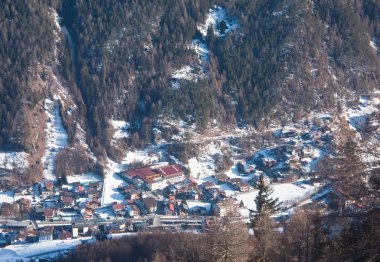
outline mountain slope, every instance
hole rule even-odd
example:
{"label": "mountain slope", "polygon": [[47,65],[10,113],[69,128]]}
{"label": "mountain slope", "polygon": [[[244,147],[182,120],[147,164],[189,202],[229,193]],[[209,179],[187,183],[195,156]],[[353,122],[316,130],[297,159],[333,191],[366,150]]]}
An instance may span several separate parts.
{"label": "mountain slope", "polygon": [[[0,148],[26,151],[30,156],[29,162],[38,166],[45,147],[44,128],[44,101],[55,97],[59,105],[60,116],[68,137],[68,147],[80,146],[89,157],[94,153],[100,160],[110,156],[115,159],[127,148],[142,147],[148,143],[154,143],[157,136],[156,127],[168,126],[176,120],[195,131],[207,133],[217,126],[229,129],[246,124],[258,127],[275,122],[295,121],[308,114],[328,110],[339,111],[344,105],[345,97],[367,93],[379,85],[380,4],[373,1],[286,0],[204,1],[196,0],[146,1],[75,1],[71,0],[53,2],[35,1],[25,5],[12,1],[2,2],[0,86]],[[114,138],[115,129],[109,120],[125,121],[125,135]],[[164,131],[172,134],[181,133],[172,126]]]}

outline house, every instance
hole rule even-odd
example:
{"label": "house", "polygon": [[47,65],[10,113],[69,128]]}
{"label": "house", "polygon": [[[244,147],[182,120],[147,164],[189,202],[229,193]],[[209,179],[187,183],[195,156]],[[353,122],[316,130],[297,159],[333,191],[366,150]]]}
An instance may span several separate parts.
{"label": "house", "polygon": [[125,193],[125,198],[129,200],[135,200],[140,199],[140,192],[135,189],[134,189],[130,190],[131,191]]}
{"label": "house", "polygon": [[44,185],[45,185],[45,189],[49,191],[54,191],[54,182],[52,181],[46,181]]}
{"label": "house", "polygon": [[60,233],[59,239],[62,240],[71,239],[73,236],[72,232],[68,231],[62,230]]}
{"label": "house", "polygon": [[125,207],[125,205],[120,203],[121,204],[116,204],[112,205],[112,208],[115,214],[115,215],[120,216],[124,216],[126,212]]}
{"label": "house", "polygon": [[93,219],[94,214],[94,210],[93,209],[89,207],[84,207],[86,208],[82,209],[82,215],[84,219]]}
{"label": "house", "polygon": [[19,206],[19,210],[22,212],[26,211],[30,211],[31,205],[31,200],[26,198],[22,198],[16,201]]}
{"label": "house", "polygon": [[96,200],[90,200],[92,201],[88,202],[87,206],[92,209],[93,209],[97,208],[101,206],[100,202]]}
{"label": "house", "polygon": [[214,214],[221,217],[224,217],[230,214],[233,214],[237,211],[238,207],[238,206],[235,200],[231,198],[219,203],[216,203],[214,206]]}
{"label": "house", "polygon": [[89,198],[97,198],[98,196],[98,190],[95,188],[89,188],[91,189],[87,190],[87,194]]}
{"label": "house", "polygon": [[240,193],[241,192],[245,192],[250,190],[250,187],[248,183],[244,182],[240,182],[238,185]]}
{"label": "house", "polygon": [[56,214],[56,210],[51,208],[47,208],[49,209],[45,209],[43,212],[43,216],[45,220],[52,220],[53,218],[53,216],[54,218]]}
{"label": "house", "polygon": [[71,208],[75,206],[75,199],[72,197],[62,197],[61,202],[62,206],[65,208]]}
{"label": "house", "polygon": [[39,231],[39,241],[41,242],[45,241],[49,241],[53,240],[53,233],[54,227],[44,227],[43,230]]}
{"label": "house", "polygon": [[225,174],[218,174],[214,177],[218,180],[218,183],[221,183],[230,182],[230,177]]}
{"label": "house", "polygon": [[215,184],[214,183],[210,181],[205,181],[207,182],[202,183],[202,185],[205,189],[209,189],[215,186]]}
{"label": "house", "polygon": [[317,153],[317,149],[311,145],[309,144],[303,144],[300,149],[301,156],[304,157],[314,157]]}
{"label": "house", "polygon": [[274,159],[266,157],[263,157],[262,160],[262,164],[266,167],[272,167],[277,164],[277,161]]}
{"label": "house", "polygon": [[230,183],[234,185],[234,184],[237,185],[243,181],[239,178],[232,178],[231,180],[230,178]]}
{"label": "house", "polygon": [[147,209],[148,213],[152,213],[156,212],[157,208],[157,203],[156,199],[152,198],[153,197],[150,197],[142,199],[142,203],[143,202],[146,209]]}
{"label": "house", "polygon": [[51,181],[46,181],[44,184],[44,186],[42,190],[42,196],[45,198],[50,197],[54,195],[54,183]]}
{"label": "house", "polygon": [[128,206],[127,204],[126,211],[127,209],[127,214],[131,217],[139,216],[140,212],[140,211],[136,204],[129,204]]}
{"label": "house", "polygon": [[95,188],[93,189],[99,190],[100,186],[100,183],[98,182],[90,182],[89,185],[90,188]]}

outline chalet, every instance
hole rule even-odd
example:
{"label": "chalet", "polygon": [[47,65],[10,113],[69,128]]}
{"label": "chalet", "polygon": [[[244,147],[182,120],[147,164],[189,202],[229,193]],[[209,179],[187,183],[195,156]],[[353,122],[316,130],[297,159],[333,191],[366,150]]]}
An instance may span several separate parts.
{"label": "chalet", "polygon": [[50,197],[54,195],[54,183],[51,181],[46,181],[44,184],[44,186],[42,190],[42,196],[46,198],[46,197]]}
{"label": "chalet", "polygon": [[132,190],[136,190],[136,187],[133,185],[128,185],[124,187],[123,190],[124,194],[125,194],[132,191]]}
{"label": "chalet", "polygon": [[126,211],[127,209],[127,214],[131,217],[139,216],[140,214],[140,210],[137,206],[136,204],[129,204],[128,206],[127,204]]}
{"label": "chalet", "polygon": [[50,181],[46,181],[44,185],[45,185],[45,189],[49,191],[54,191],[54,182]]}
{"label": "chalet", "polygon": [[125,198],[129,200],[135,200],[140,199],[140,192],[135,189],[130,190],[129,192],[125,193]]}
{"label": "chalet", "polygon": [[300,149],[300,153],[302,157],[314,157],[316,155],[317,151],[317,149],[310,144],[303,144]]}
{"label": "chalet", "polygon": [[62,206],[65,208],[71,208],[75,206],[75,199],[72,197],[62,197],[61,202]]}
{"label": "chalet", "polygon": [[47,220],[52,220],[53,218],[53,216],[54,218],[56,214],[56,210],[51,208],[47,208],[49,209],[45,209],[43,213],[44,219]]}
{"label": "chalet", "polygon": [[177,203],[176,199],[174,195],[169,195],[169,203],[172,204],[177,204]]}
{"label": "chalet", "polygon": [[39,231],[39,241],[41,242],[45,241],[49,241],[53,240],[53,235],[54,227],[44,227],[43,230]]}
{"label": "chalet", "polygon": [[169,203],[169,204],[165,209],[165,214],[168,215],[175,215],[175,205],[171,203]]}
{"label": "chalet", "polygon": [[82,209],[82,215],[84,219],[93,219],[94,215],[94,211],[93,209],[89,207],[84,207],[86,208]]}
{"label": "chalet", "polygon": [[101,206],[99,201],[95,200],[90,200],[92,201],[88,202],[87,206],[92,209],[93,209],[97,208]]}
{"label": "chalet", "polygon": [[226,200],[226,201],[218,203],[214,205],[214,214],[221,217],[224,217],[230,214],[234,214],[236,211],[238,207],[238,206],[235,200],[231,198],[230,198]]}
{"label": "chalet", "polygon": [[239,178],[232,178],[230,181],[231,184],[236,184],[236,185],[242,182],[243,181]]}
{"label": "chalet", "polygon": [[112,206],[113,212],[114,210],[115,215],[120,216],[124,216],[126,212],[125,209],[125,205],[123,204],[115,204]]}
{"label": "chalet", "polygon": [[218,198],[220,194],[219,190],[216,188],[210,188],[208,191],[211,196],[212,199],[218,199]]}
{"label": "chalet", "polygon": [[100,186],[100,183],[98,182],[91,182],[90,184],[89,182],[89,187],[92,188],[97,189],[95,190],[99,190]]}
{"label": "chalet", "polygon": [[22,198],[16,201],[17,205],[18,203],[19,209],[21,212],[25,211],[29,211],[31,207],[31,200],[26,198]]}
{"label": "chalet", "polygon": [[151,197],[147,198],[142,199],[142,203],[143,202],[145,207],[148,212],[148,213],[152,213],[156,212],[157,208],[157,203],[156,199],[155,199]]}
{"label": "chalet", "polygon": [[87,190],[87,194],[89,198],[96,198],[100,195],[98,195],[98,190],[94,188],[89,188],[91,189]]}
{"label": "chalet", "polygon": [[215,184],[214,183],[210,181],[205,181],[207,182],[202,183],[202,185],[205,189],[209,189],[215,186]]}
{"label": "chalet", "polygon": [[239,184],[238,182],[239,191],[241,192],[245,192],[250,190],[250,187],[248,183],[244,182],[240,182]]}
{"label": "chalet", "polygon": [[262,159],[262,164],[266,167],[272,167],[277,164],[277,161],[274,159],[266,157],[265,157],[263,158]]}
{"label": "chalet", "polygon": [[73,236],[72,232],[68,231],[62,230],[59,235],[59,239],[62,240],[71,239]]}
{"label": "chalet", "polygon": [[230,181],[230,177],[229,177],[225,174],[218,174],[214,177],[218,180],[218,184],[221,183],[229,182]]}

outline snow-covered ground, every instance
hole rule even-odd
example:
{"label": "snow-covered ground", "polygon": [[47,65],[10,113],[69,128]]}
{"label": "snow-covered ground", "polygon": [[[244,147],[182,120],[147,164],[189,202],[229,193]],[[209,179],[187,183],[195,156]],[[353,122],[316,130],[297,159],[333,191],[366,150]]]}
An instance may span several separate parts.
{"label": "snow-covered ground", "polygon": [[375,38],[373,38],[370,42],[370,46],[376,51],[378,52],[379,51],[378,46],[376,43],[377,43],[377,39]]}
{"label": "snow-covered ground", "polygon": [[122,164],[119,164],[115,162],[108,158],[108,162],[105,168],[104,180],[101,205],[109,205],[115,202],[119,203],[124,201],[124,196],[117,190],[119,186],[125,186],[126,184],[122,179],[117,173],[118,173],[123,170],[123,168]]}
{"label": "snow-covered ground", "polygon": [[[272,185],[273,189],[273,193],[272,198],[278,198],[282,203],[282,207],[287,208],[296,203],[311,196],[311,195],[317,191],[320,185],[318,184],[313,185],[302,183],[286,183],[282,184],[276,184]],[[243,200],[244,207],[254,210],[256,209],[256,206],[254,200],[258,193],[258,190],[252,190],[254,191],[239,193],[236,197],[239,202]]]}
{"label": "snow-covered ground", "polygon": [[28,154],[24,152],[6,152],[0,151],[0,168],[9,169],[11,170],[15,168],[25,168],[29,165],[27,160]]}
{"label": "snow-covered ground", "polygon": [[351,127],[360,132],[366,122],[368,117],[373,113],[378,111],[378,107],[380,104],[380,99],[377,97],[373,97],[361,96],[359,100],[359,106],[352,108],[347,109],[346,116]]}
{"label": "snow-covered ground", "polygon": [[[205,38],[206,37],[208,28],[211,26],[213,27],[214,33],[217,36],[223,36],[231,31],[236,30],[237,26],[238,26],[237,21],[236,19],[232,19],[228,17],[227,12],[226,10],[219,6],[214,6],[213,8],[209,10],[209,13],[205,22],[205,23],[198,25],[198,29],[202,34]],[[224,21],[226,26],[224,32],[221,31],[219,26],[222,21]]]}
{"label": "snow-covered ground", "polygon": [[81,183],[82,184],[88,184],[92,182],[97,182],[101,181],[101,177],[99,175],[92,173],[88,173],[84,174],[67,176],[67,180],[69,184],[71,184],[77,182]]}
{"label": "snow-covered ground", "polygon": [[129,136],[128,128],[130,126],[128,122],[120,120],[109,120],[109,122],[111,125],[115,130],[115,132],[113,136],[112,142],[116,142],[117,139],[124,138],[128,138]]}
{"label": "snow-covered ground", "polygon": [[0,261],[4,261],[22,259],[25,261],[25,258],[32,258],[41,256],[45,254],[53,253],[72,249],[81,244],[81,241],[92,240],[94,239],[91,237],[88,237],[79,239],[59,240],[54,240],[50,241],[33,243],[25,244],[13,245],[5,247],[0,249]]}
{"label": "snow-covered ground", "polygon": [[235,30],[238,25],[236,19],[232,19],[228,17],[226,10],[219,6],[215,6],[210,9],[205,22],[197,25],[197,29],[201,32],[203,39],[193,39],[191,44],[188,45],[188,49],[196,51],[195,52],[198,56],[198,62],[194,65],[186,65],[177,70],[172,73],[172,89],[179,89],[180,85],[179,80],[185,80],[196,81],[199,79],[205,78],[207,74],[207,66],[209,59],[209,48],[205,42],[206,37],[209,26],[213,28],[215,36],[219,37],[223,37],[228,33]]}
{"label": "snow-covered ground", "polygon": [[3,192],[0,192],[0,204],[3,203],[13,203],[14,201],[14,192],[12,191],[7,191]]}
{"label": "snow-covered ground", "polygon": [[68,136],[66,131],[63,126],[61,118],[59,112],[59,105],[57,100],[53,101],[49,99],[45,99],[45,112],[48,118],[46,132],[47,137],[46,150],[44,155],[42,161],[44,168],[43,174],[45,179],[50,180],[55,180],[56,178],[54,174],[55,161],[57,153],[61,150],[68,145]]}

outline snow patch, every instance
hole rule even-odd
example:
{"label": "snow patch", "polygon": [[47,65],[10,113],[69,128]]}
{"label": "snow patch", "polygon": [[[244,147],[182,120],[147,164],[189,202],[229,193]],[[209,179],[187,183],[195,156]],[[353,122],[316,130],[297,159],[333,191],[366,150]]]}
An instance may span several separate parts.
{"label": "snow patch", "polygon": [[49,99],[45,99],[45,112],[48,118],[46,132],[47,139],[45,153],[43,157],[42,156],[42,161],[44,168],[43,174],[45,179],[50,180],[55,180],[56,178],[54,174],[55,161],[57,153],[61,150],[68,145],[68,136],[66,131],[63,126],[61,118],[59,112],[59,105],[57,100],[53,101]]}
{"label": "snow patch", "polygon": [[60,240],[56,240],[34,243],[23,244],[15,245],[11,245],[4,248],[0,249],[0,256],[5,262],[9,258],[16,258],[20,259],[25,258],[30,258],[51,253],[68,250],[74,249],[74,248],[82,243],[81,241],[94,239],[91,237],[86,237],[84,238],[76,239]]}
{"label": "snow patch", "polygon": [[14,192],[12,191],[7,191],[5,192],[1,192],[0,195],[0,204],[3,203],[13,203],[14,201]]}
{"label": "snow patch", "polygon": [[[211,26],[214,30],[214,34],[219,37],[223,36],[231,31],[234,31],[237,27],[237,20],[228,18],[226,10],[219,6],[214,6],[214,8],[210,9],[207,17],[205,23],[197,26],[198,29],[204,37],[206,37],[208,28]],[[223,31],[222,27],[222,23],[225,22],[224,26],[225,26]]]}
{"label": "snow patch", "polygon": [[372,38],[372,39],[369,44],[370,44],[370,45],[376,52],[380,52],[379,51],[377,43],[378,42],[376,38]]}
{"label": "snow patch", "polygon": [[28,154],[24,152],[1,152],[0,150],[0,168],[2,168],[11,170],[15,168],[19,168],[24,169],[22,168],[27,168],[28,164],[27,157],[28,159]]}

